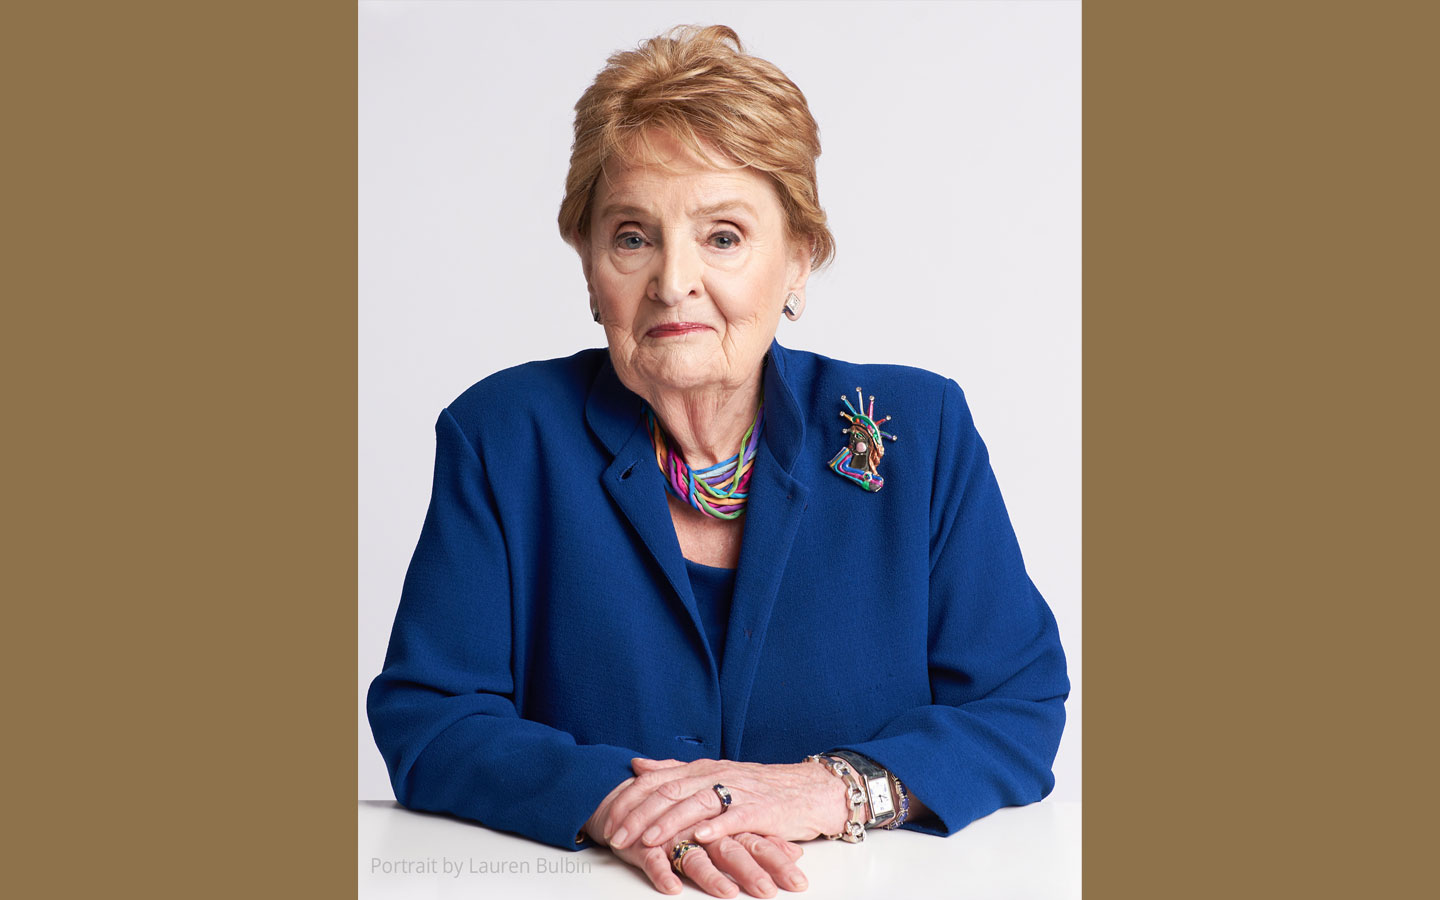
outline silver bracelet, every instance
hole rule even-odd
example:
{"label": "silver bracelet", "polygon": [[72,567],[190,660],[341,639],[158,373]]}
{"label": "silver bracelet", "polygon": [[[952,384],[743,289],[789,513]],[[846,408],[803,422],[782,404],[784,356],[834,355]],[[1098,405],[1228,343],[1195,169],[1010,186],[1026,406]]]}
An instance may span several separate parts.
{"label": "silver bracelet", "polygon": [[848,764],[842,759],[817,754],[806,757],[806,761],[815,761],[832,774],[840,778],[845,786],[849,808],[847,821],[842,832],[833,835],[821,834],[828,840],[842,840],[849,843],[858,843],[864,841],[865,833],[861,810],[866,806],[867,796],[858,778]]}
{"label": "silver bracelet", "polygon": [[892,777],[890,772],[865,755],[842,749],[828,750],[828,755],[844,760],[858,774],[866,792],[870,819],[865,824],[867,828],[885,827],[891,824],[896,817],[895,799],[892,790]]}

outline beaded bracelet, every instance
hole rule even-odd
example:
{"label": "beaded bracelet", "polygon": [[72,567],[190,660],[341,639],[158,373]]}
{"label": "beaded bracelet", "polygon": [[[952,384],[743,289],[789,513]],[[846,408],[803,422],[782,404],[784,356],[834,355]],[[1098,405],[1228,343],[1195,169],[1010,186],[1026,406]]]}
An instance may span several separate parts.
{"label": "beaded bracelet", "polygon": [[898,802],[898,809],[897,814],[891,822],[881,827],[887,830],[893,830],[899,828],[908,820],[909,808],[909,797],[902,781],[891,772],[890,779],[892,791]]}
{"label": "beaded bracelet", "polygon": [[842,840],[849,843],[859,843],[865,839],[865,829],[860,812],[866,804],[867,795],[854,772],[846,762],[840,759],[817,754],[806,757],[805,761],[815,761],[842,780],[847,790],[847,801],[850,807],[846,824],[842,832],[832,835],[821,835],[828,840]]}

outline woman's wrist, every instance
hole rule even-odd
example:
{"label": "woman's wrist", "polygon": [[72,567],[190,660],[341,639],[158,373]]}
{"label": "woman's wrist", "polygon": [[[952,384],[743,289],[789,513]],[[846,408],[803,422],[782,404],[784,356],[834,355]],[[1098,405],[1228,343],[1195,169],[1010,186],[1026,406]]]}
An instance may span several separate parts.
{"label": "woman's wrist", "polygon": [[587,836],[596,843],[602,846],[609,846],[604,834],[604,822],[609,809],[616,797],[635,780],[633,776],[622,781],[613,788],[600,803],[582,828],[576,842],[578,844],[583,842],[583,838]]}
{"label": "woman's wrist", "polygon": [[850,820],[851,807],[850,800],[850,788],[843,778],[812,756],[802,763],[814,783],[813,795],[816,799],[814,806],[818,813],[818,819],[812,825],[822,837],[844,833]]}

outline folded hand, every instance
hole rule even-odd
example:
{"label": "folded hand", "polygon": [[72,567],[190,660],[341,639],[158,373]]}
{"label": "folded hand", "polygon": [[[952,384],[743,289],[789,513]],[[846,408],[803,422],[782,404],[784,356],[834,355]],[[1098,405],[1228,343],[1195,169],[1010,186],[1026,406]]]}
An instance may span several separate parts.
{"label": "folded hand", "polygon": [[[789,891],[805,890],[809,883],[794,862],[804,853],[798,845],[776,837],[742,832],[713,839],[684,855],[681,867],[686,877],[712,896],[732,898],[738,895],[737,884],[753,897],[775,897],[777,885]],[[622,860],[641,869],[661,893],[674,894],[681,890],[681,883],[670,863],[670,849],[681,839],[694,839],[688,830],[659,846],[630,841],[623,847],[611,846],[612,851]],[[600,824],[615,801],[636,779],[628,779],[616,788],[601,804],[586,827],[586,832],[601,843],[607,843]]]}
{"label": "folded hand", "polygon": [[[816,763],[764,764],[705,759],[688,763],[638,758],[631,762],[638,775],[615,795],[599,825],[611,846],[622,848],[637,844],[652,847],[669,847],[683,834],[693,832],[700,843],[715,841],[725,836],[749,832],[791,840],[805,840],[841,831],[848,816],[844,784]],[[714,786],[722,784],[732,799],[727,810]]]}

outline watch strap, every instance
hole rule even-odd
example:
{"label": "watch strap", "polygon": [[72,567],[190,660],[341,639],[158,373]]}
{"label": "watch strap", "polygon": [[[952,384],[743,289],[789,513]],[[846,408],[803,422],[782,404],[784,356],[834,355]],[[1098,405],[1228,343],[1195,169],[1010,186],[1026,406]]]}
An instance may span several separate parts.
{"label": "watch strap", "polygon": [[[859,776],[859,780],[863,784],[870,813],[870,818],[865,824],[867,828],[887,827],[897,819],[896,800],[894,787],[895,779],[890,772],[866,756],[849,750],[836,749],[828,751],[827,755],[841,759],[850,765]],[[872,782],[881,782],[885,792],[885,803],[879,803],[871,786]]]}

